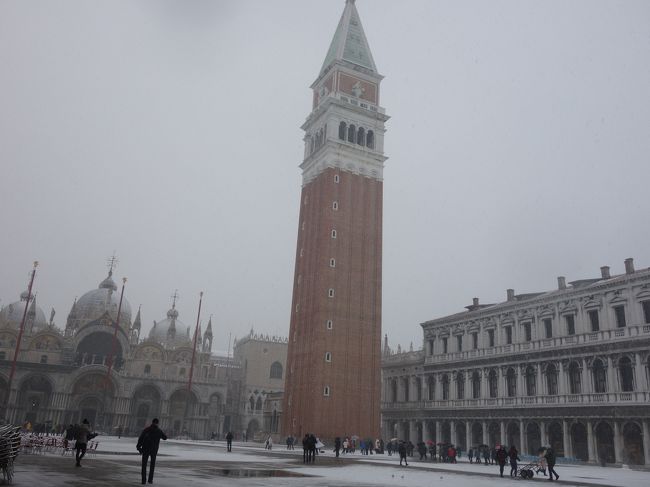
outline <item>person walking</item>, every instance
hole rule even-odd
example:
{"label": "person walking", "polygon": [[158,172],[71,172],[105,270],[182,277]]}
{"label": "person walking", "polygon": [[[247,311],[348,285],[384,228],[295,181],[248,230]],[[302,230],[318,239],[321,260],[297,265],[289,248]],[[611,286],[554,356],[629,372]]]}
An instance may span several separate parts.
{"label": "person walking", "polygon": [[473,449],[471,446],[468,451],[468,458],[470,463],[473,463]]}
{"label": "person walking", "polygon": [[314,463],[315,461],[317,440],[315,436],[316,435],[310,434],[308,440],[308,445],[309,449],[308,454],[308,463]]}
{"label": "person walking", "polygon": [[495,456],[499,466],[500,472],[500,476],[503,477],[503,474],[506,462],[507,457],[507,453],[502,444],[498,450],[496,450],[496,454]]}
{"label": "person walking", "polygon": [[334,450],[336,458],[339,458],[339,455],[341,447],[341,441],[340,437],[336,437],[335,439]]}
{"label": "person walking", "polygon": [[227,452],[231,452],[232,450],[232,441],[234,436],[232,432],[230,431],[226,434],[227,448]]}
{"label": "person walking", "polygon": [[555,480],[559,480],[559,476],[554,468],[556,461],[556,456],[554,450],[550,447],[546,449],[544,456],[546,460],[548,468],[548,480],[553,481],[553,475],[555,475]]}
{"label": "person walking", "polygon": [[75,440],[75,427],[71,424],[70,424],[64,433],[64,449],[67,450],[70,443],[71,442]]}
{"label": "person walking", "polygon": [[517,473],[517,461],[519,461],[518,452],[513,444],[510,449],[508,453],[508,455],[510,462],[511,469],[510,472],[510,476],[512,477],[516,477]]}
{"label": "person walking", "polygon": [[386,447],[386,449],[388,453],[389,456],[392,456],[393,450],[393,442],[391,441],[389,441]]}
{"label": "person walking", "polygon": [[273,441],[271,436],[269,435],[267,439],[265,444],[265,448],[269,450],[272,450],[273,445]]}
{"label": "person walking", "polygon": [[404,461],[406,467],[407,465],[408,467],[407,456],[407,447],[404,441],[400,441],[398,448],[398,451],[400,459],[400,466],[402,466],[402,461]]}
{"label": "person walking", "polygon": [[88,419],[83,419],[82,424],[75,428],[75,433],[76,467],[81,467],[81,459],[85,456],[87,448],[87,442],[98,435],[90,432],[90,427]]}
{"label": "person walking", "polygon": [[547,464],[545,456],[545,450],[544,448],[540,448],[538,452],[538,467],[536,473],[538,475],[541,471],[545,477],[546,475],[547,477]]}
{"label": "person walking", "polygon": [[305,435],[302,441],[303,449],[303,463],[308,463],[309,461],[309,434],[305,434]]}
{"label": "person walking", "polygon": [[149,458],[151,459],[148,480],[149,484],[153,483],[153,480],[156,458],[159,447],[160,440],[167,440],[167,437],[163,431],[158,427],[159,421],[157,418],[153,418],[150,426],[149,426],[143,430],[138,439],[136,447],[138,451],[142,456],[142,466],[141,470],[142,480],[142,484],[145,484],[147,479],[147,463]]}

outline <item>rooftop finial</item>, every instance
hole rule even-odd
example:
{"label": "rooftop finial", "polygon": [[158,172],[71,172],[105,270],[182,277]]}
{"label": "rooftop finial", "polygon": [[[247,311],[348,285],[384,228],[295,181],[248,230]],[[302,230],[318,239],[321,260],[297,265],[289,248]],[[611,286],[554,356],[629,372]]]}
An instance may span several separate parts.
{"label": "rooftop finial", "polygon": [[176,289],[171,297],[172,299],[172,309],[175,309],[175,304],[177,299],[180,297],[178,293],[178,290]]}
{"label": "rooftop finial", "polygon": [[112,272],[119,262],[114,251],[112,256],[107,259],[107,266],[109,269],[109,276],[112,276]]}

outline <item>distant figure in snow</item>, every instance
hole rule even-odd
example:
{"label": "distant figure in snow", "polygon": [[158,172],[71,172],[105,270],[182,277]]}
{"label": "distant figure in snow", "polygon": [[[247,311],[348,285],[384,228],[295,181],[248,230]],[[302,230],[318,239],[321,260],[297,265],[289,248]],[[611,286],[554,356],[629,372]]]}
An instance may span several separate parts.
{"label": "distant figure in snow", "polygon": [[233,435],[231,431],[230,431],[226,434],[227,448],[227,452],[231,452],[232,450],[232,445]]}

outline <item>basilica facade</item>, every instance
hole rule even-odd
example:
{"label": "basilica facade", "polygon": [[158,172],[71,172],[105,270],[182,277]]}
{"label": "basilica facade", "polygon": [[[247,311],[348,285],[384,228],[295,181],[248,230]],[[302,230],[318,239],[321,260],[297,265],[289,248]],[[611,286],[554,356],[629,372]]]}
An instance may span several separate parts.
{"label": "basilica facade", "polygon": [[[19,425],[28,422],[54,428],[87,418],[98,431],[109,432],[119,429],[125,432],[137,432],[154,417],[160,418],[161,426],[169,435],[202,438],[237,427],[239,419],[238,401],[231,399],[239,396],[241,387],[240,366],[236,361],[212,353],[212,322],[208,323],[204,332],[199,329],[191,386],[188,381],[194,347],[194,333],[181,321],[174,302],[165,316],[154,324],[147,336],[140,337],[142,323],[140,309],[134,314],[127,299],[123,299],[115,338],[120,294],[111,272],[96,288],[85,293],[72,305],[63,330],[53,322],[54,312],[48,320],[33,297],[30,301],[14,379],[8,391],[9,372],[28,295],[24,292],[18,301],[0,309],[0,402],[8,407],[4,418]],[[114,357],[109,368],[109,357]]]}
{"label": "basilica facade", "polygon": [[600,277],[566,282],[565,277],[559,277],[557,289],[545,292],[518,294],[508,289],[505,301],[495,304],[481,304],[477,298],[462,312],[422,323],[423,350],[394,353],[385,344],[382,365],[382,434],[388,438],[395,436],[413,441],[451,442],[465,449],[483,444],[515,446],[524,454],[535,454],[540,446],[552,446],[558,455],[571,460],[600,463],[650,465],[650,269],[635,270],[633,260],[626,259],[624,273],[612,276],[609,267],[602,267]]}

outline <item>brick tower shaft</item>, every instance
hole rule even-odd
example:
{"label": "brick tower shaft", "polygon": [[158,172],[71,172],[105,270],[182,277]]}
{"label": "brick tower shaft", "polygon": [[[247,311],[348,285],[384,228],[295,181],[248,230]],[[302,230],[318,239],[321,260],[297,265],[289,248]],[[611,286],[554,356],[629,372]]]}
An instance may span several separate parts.
{"label": "brick tower shaft", "polygon": [[283,415],[283,434],[300,437],[309,432],[326,439],[355,435],[373,439],[379,436],[381,320],[383,168],[386,158],[383,154],[384,124],[388,118],[379,104],[379,89],[382,76],[378,74],[354,2],[348,0],[319,76],[312,87],[314,94],[312,111],[302,128],[305,132],[305,156],[301,166],[303,177],[291,316]]}

